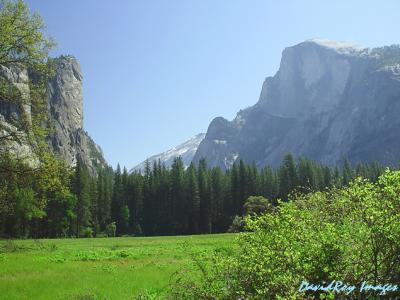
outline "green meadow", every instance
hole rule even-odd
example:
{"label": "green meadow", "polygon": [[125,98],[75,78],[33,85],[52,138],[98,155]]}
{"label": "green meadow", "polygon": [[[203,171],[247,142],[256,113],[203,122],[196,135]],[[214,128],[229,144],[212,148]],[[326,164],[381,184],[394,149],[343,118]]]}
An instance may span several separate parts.
{"label": "green meadow", "polygon": [[155,296],[163,293],[181,269],[191,263],[193,256],[200,257],[216,251],[230,249],[234,243],[235,234],[215,234],[211,235],[152,237],[129,237],[107,238],[26,240],[0,240],[0,299],[120,299],[134,299],[135,295],[145,290],[151,295]]}

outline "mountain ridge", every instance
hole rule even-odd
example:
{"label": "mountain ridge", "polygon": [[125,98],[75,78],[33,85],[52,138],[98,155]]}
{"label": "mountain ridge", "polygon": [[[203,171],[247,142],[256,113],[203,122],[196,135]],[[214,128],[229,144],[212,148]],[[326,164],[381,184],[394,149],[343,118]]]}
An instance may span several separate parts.
{"label": "mountain ridge", "polygon": [[[352,163],[376,161],[390,165],[400,160],[396,150],[400,144],[397,132],[400,128],[400,123],[395,119],[393,111],[400,112],[400,48],[395,45],[376,48],[365,48],[324,40],[309,40],[284,49],[279,69],[274,76],[265,78],[258,102],[254,105],[239,112],[232,122],[218,116],[209,125],[206,136],[199,146],[193,159],[195,163],[204,157],[210,167],[218,166],[224,169],[230,168],[238,158],[250,163],[255,160],[257,167],[268,165],[277,166],[285,153],[291,152],[296,156],[304,156],[331,165],[337,165],[347,156]],[[380,145],[385,145],[385,150],[380,149]],[[374,123],[379,123],[378,127],[370,125]],[[380,142],[376,141],[373,137],[379,137]],[[391,141],[384,141],[384,136]]]}

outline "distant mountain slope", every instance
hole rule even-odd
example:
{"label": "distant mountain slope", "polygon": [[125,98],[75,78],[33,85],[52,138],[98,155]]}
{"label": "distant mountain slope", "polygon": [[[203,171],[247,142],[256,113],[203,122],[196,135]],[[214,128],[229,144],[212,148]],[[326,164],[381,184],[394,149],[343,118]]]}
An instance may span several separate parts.
{"label": "distant mountain slope", "polygon": [[279,69],[275,76],[266,78],[258,102],[253,106],[239,112],[234,120],[230,121],[220,117],[212,120],[204,139],[200,144],[194,157],[194,163],[204,157],[210,167],[217,166],[228,168],[239,158],[250,163],[254,160],[259,168],[267,164],[278,167],[284,154],[290,151],[296,156],[302,156],[331,165],[339,165],[346,156],[351,163],[378,161],[387,165],[394,165],[400,163],[400,64],[400,46],[390,46],[371,49],[325,40],[309,40],[284,50]]}
{"label": "distant mountain slope", "polygon": [[[154,162],[159,160],[164,163],[166,167],[170,167],[172,164],[175,157],[181,156],[185,167],[189,166],[191,162],[199,144],[204,139],[205,135],[204,133],[200,133],[195,136],[189,140],[183,143],[178,146],[168,150],[164,152],[150,157],[148,160],[152,166]],[[144,170],[146,162],[146,160],[130,170],[131,172]]]}

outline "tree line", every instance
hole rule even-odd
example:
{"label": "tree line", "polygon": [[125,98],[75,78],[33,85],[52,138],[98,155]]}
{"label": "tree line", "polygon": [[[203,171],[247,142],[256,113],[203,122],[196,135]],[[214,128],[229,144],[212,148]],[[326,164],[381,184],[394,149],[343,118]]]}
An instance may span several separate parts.
{"label": "tree line", "polygon": [[201,160],[198,165],[192,164],[186,169],[181,158],[177,157],[169,169],[159,162],[147,163],[142,172],[129,173],[125,167],[99,169],[97,176],[91,176],[87,168],[78,158],[76,166],[72,169],[49,153],[43,161],[40,168],[27,172],[29,168],[25,166],[25,172],[20,174],[14,171],[18,161],[3,158],[0,163],[0,235],[10,237],[78,237],[134,235],[178,235],[227,232],[235,216],[243,216],[245,200],[251,196],[263,196],[272,205],[277,205],[278,198],[286,202],[289,195],[298,192],[303,194],[347,185],[351,180],[359,176],[375,181],[384,170],[381,164],[360,164],[352,168],[346,159],[342,166],[334,168],[303,158],[297,160],[289,153],[284,158],[280,167],[275,169],[269,166],[259,169],[254,164],[247,164],[241,160],[236,163],[228,170],[223,171],[219,168],[208,168],[205,159]]}
{"label": "tree line", "polygon": [[[244,215],[244,206],[246,199],[252,196],[263,196],[273,205],[277,205],[277,200],[287,201],[289,195],[296,192],[305,193],[320,191],[334,187],[346,186],[353,178],[360,176],[375,181],[384,170],[383,166],[377,163],[369,164],[359,164],[353,169],[346,159],[340,168],[332,168],[305,158],[300,158],[297,162],[289,152],[284,158],[280,167],[275,169],[269,166],[259,169],[254,164],[248,164],[241,160],[236,163],[228,170],[224,171],[219,168],[208,168],[205,160],[200,160],[199,165],[191,164],[186,170],[180,157],[176,158],[170,168],[166,168],[161,162],[154,162],[152,166],[148,161],[142,173],[137,172],[129,174],[125,167],[122,171],[118,165],[114,173],[113,190],[110,202],[110,221],[116,223],[116,235],[166,235],[212,233],[226,232],[232,223],[235,216]],[[106,229],[106,222],[96,224],[101,231]],[[102,192],[98,190],[97,197],[104,199]],[[99,213],[95,219],[101,218]]]}

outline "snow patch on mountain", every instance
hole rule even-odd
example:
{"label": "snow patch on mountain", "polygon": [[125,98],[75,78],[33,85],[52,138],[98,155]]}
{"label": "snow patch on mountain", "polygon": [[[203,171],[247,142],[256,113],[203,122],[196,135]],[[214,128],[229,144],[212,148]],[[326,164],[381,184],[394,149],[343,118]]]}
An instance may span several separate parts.
{"label": "snow patch on mountain", "polygon": [[131,169],[130,172],[139,172],[145,170],[146,161],[148,160],[151,166],[156,162],[161,161],[167,168],[171,166],[173,162],[176,157],[181,156],[184,164],[185,168],[189,166],[195,153],[196,153],[198,147],[201,141],[204,139],[205,135],[204,133],[200,133],[195,136],[187,141],[173,148],[159,154],[150,157],[146,160]]}

